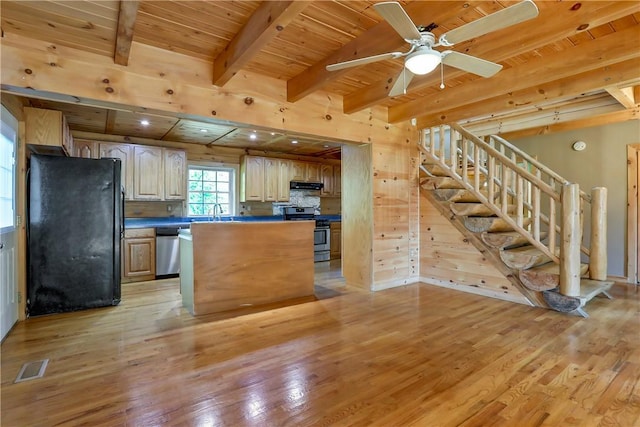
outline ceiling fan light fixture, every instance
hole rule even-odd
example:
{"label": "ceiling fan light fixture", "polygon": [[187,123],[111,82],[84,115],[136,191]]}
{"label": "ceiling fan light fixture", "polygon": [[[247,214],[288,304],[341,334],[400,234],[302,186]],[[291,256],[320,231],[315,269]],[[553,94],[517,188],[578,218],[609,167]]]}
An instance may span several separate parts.
{"label": "ceiling fan light fixture", "polygon": [[406,68],[412,73],[416,75],[424,75],[429,73],[435,69],[441,62],[441,56],[439,52],[429,48],[419,49],[407,56],[405,63]]}

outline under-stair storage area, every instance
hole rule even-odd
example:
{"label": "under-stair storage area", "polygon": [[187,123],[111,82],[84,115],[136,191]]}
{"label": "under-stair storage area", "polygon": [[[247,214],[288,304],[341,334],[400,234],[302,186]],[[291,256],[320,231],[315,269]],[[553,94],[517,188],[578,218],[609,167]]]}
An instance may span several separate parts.
{"label": "under-stair storage area", "polygon": [[[588,317],[585,307],[589,300],[599,295],[607,297],[613,282],[607,280],[606,227],[606,189],[601,187],[592,188],[588,194],[499,136],[477,137],[456,124],[426,129],[420,147],[422,158],[420,181],[422,197],[434,206],[463,237],[464,244],[471,244],[484,260],[505,277],[509,284],[487,292],[502,299],[517,300],[512,294],[512,289],[518,289],[528,304]],[[480,293],[481,284],[467,284],[471,292]]]}

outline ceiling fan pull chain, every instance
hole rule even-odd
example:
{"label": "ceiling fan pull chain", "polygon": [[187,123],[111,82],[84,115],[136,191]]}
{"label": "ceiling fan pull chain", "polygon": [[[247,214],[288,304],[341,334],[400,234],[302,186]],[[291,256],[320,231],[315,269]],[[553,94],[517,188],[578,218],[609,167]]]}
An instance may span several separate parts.
{"label": "ceiling fan pull chain", "polygon": [[444,89],[445,88],[444,79],[444,75],[443,68],[444,66],[442,62],[440,63],[441,67],[441,80],[440,89]]}

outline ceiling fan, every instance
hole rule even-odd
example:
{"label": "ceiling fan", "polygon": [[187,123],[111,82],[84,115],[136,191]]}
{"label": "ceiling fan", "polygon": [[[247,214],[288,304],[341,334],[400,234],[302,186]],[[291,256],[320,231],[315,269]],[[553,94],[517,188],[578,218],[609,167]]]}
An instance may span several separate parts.
{"label": "ceiling fan", "polygon": [[434,70],[440,63],[484,77],[491,77],[502,69],[502,65],[451,50],[447,50],[440,52],[433,48],[441,46],[450,47],[457,43],[531,19],[538,15],[538,9],[532,0],[525,0],[518,3],[449,31],[439,37],[437,41],[433,33],[415,25],[402,7],[398,2],[383,2],[373,5],[376,10],[411,47],[408,52],[391,52],[329,65],[325,66],[328,71],[334,71],[379,61],[404,57],[404,67],[390,91],[388,96],[396,96],[404,94],[414,75],[424,75]]}

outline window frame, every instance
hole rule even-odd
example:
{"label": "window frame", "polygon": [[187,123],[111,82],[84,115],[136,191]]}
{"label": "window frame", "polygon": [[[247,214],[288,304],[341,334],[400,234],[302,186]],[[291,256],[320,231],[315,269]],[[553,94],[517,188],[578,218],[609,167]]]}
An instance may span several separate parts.
{"label": "window frame", "polygon": [[[192,192],[189,187],[190,178],[190,170],[209,171],[218,171],[229,172],[230,176],[228,196],[229,194],[229,211],[219,215],[222,217],[234,217],[237,210],[237,194],[238,190],[237,185],[237,178],[238,168],[231,165],[220,164],[189,163],[187,169],[187,197],[185,202],[186,204],[186,216],[189,218],[210,218],[212,214],[195,215],[190,213],[190,195]],[[201,193],[202,191],[197,191]],[[201,204],[208,205],[203,203]]]}

